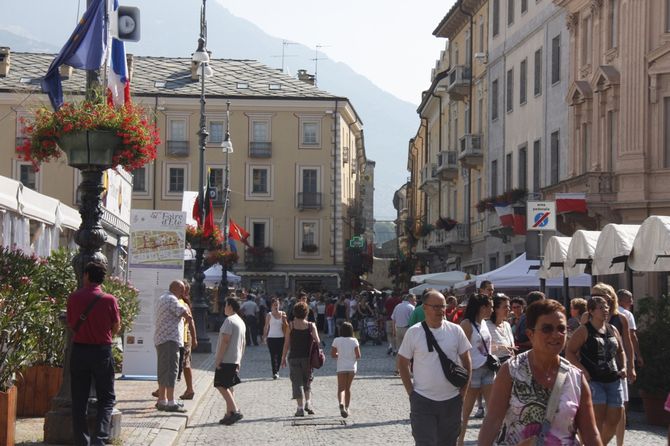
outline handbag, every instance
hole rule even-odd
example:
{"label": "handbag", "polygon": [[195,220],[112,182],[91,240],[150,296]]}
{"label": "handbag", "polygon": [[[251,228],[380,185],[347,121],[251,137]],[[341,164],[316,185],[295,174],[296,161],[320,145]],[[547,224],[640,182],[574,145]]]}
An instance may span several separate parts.
{"label": "handbag", "polygon": [[561,361],[554,385],[547,404],[541,428],[540,434],[528,438],[516,444],[516,446],[544,446],[546,436],[550,430],[552,421],[557,411],[560,399],[560,393],[567,376],[567,367],[565,369]]}
{"label": "handbag", "polygon": [[428,327],[426,322],[424,320],[421,324],[425,332],[429,351],[432,352],[434,348],[437,353],[446,379],[453,385],[458,388],[464,387],[469,381],[469,373],[465,368],[448,358],[438,344],[433,334]]}
{"label": "handbag", "polygon": [[502,364],[498,357],[496,355],[490,354],[488,347],[483,337],[482,337],[478,327],[476,323],[473,324],[483,342],[487,355],[485,366],[493,372],[497,372],[500,368]]}
{"label": "handbag", "polygon": [[312,334],[312,328],[314,324],[312,323],[309,324],[310,336],[312,340],[309,353],[310,367],[313,369],[318,369],[322,367],[325,362],[325,354],[323,350]]}

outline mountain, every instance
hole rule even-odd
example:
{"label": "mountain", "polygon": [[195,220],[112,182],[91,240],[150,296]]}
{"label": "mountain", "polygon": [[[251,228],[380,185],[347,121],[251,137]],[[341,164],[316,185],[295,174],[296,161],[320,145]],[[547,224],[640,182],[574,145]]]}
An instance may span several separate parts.
{"label": "mountain", "polygon": [[[399,99],[378,87],[367,78],[357,73],[345,64],[332,61],[322,53],[318,53],[318,87],[333,94],[348,97],[364,123],[366,149],[368,158],[376,161],[375,182],[375,219],[395,219],[395,211],[392,205],[393,192],[406,181],[407,142],[415,133],[418,122],[415,105]],[[82,0],[47,2],[40,0],[10,0],[0,17],[0,46],[9,46],[15,51],[56,52],[65,42],[75,25],[75,18],[83,12],[76,9]],[[196,49],[199,32],[200,2],[177,0],[134,0],[141,10],[141,42],[127,44],[127,52],[142,55],[187,57]],[[249,21],[235,16],[217,2],[209,1],[207,11],[208,33],[208,48],[216,58],[255,59],[269,66],[281,68],[282,37],[270,36]],[[293,75],[300,69],[307,69],[310,73],[314,71],[315,51],[302,44],[292,44],[286,47],[285,65]],[[389,76],[393,71],[393,64],[400,61],[389,61]]]}

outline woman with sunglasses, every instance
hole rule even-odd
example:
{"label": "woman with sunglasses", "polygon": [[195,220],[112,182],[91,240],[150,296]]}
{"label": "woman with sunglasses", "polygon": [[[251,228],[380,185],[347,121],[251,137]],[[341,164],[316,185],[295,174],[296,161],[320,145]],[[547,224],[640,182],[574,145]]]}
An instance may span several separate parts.
{"label": "woman with sunglasses", "polygon": [[587,305],[587,310],[590,315],[590,321],[578,328],[572,336],[566,350],[567,359],[582,370],[590,386],[597,427],[600,432],[604,445],[608,443],[614,435],[618,424],[623,412],[623,389],[621,379],[626,377],[626,367],[620,368],[618,364],[625,364],[625,355],[621,338],[617,329],[608,323],[610,314],[609,306],[606,299],[600,296],[592,296]]}
{"label": "woman with sunglasses", "polygon": [[491,349],[492,339],[485,321],[491,317],[493,307],[491,299],[487,294],[475,294],[470,297],[464,314],[464,318],[460,325],[471,344],[470,354],[471,358],[472,370],[469,386],[464,397],[462,415],[461,432],[458,442],[459,446],[463,445],[469,419],[475,403],[479,397],[483,396],[487,409],[489,406],[488,401],[495,374],[487,365],[487,357]]}
{"label": "woman with sunglasses", "polygon": [[[533,348],[508,360],[499,371],[492,389],[490,402],[479,436],[478,445],[489,446],[493,444],[504,446],[535,444],[535,438],[543,432],[546,444],[559,444],[563,446],[578,445],[577,432],[585,446],[601,446],[600,434],[596,428],[589,386],[582,371],[559,356],[566,343],[567,324],[564,307],[556,301],[548,299],[533,303],[526,311],[526,332]],[[557,413],[547,415],[550,423],[542,430],[550,397],[560,373],[566,378],[558,393]]]}

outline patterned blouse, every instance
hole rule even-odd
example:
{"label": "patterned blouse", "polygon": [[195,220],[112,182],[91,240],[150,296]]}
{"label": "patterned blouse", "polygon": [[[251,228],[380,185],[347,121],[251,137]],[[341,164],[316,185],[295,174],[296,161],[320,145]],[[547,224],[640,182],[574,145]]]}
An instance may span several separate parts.
{"label": "patterned blouse", "polygon": [[[512,446],[535,435],[539,436],[551,390],[543,387],[533,378],[528,357],[529,352],[524,352],[508,361],[512,382],[512,389],[508,408],[501,431],[495,444],[499,446]],[[553,418],[550,430],[545,438],[545,446],[575,446],[579,444],[576,435],[576,429],[574,421],[579,405],[581,395],[582,371],[573,366],[565,359],[561,358],[561,364],[569,369],[562,389],[558,411]]]}

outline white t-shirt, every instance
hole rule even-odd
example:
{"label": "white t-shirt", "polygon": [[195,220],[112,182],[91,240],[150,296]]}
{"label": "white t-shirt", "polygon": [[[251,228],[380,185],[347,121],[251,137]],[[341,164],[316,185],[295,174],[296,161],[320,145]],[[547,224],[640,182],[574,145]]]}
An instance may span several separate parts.
{"label": "white t-shirt", "polygon": [[359,346],[358,340],[352,337],[336,337],[332,343],[332,347],[336,348],[338,353],[337,364],[337,372],[357,372],[357,360],[355,354],[355,348]]}
{"label": "white t-shirt", "polygon": [[618,312],[623,315],[627,319],[629,327],[629,330],[636,330],[636,326],[635,319],[633,313],[626,309],[620,306],[618,308]]}
{"label": "white t-shirt", "polygon": [[222,363],[233,364],[240,364],[243,355],[245,344],[246,327],[243,321],[236,313],[227,317],[220,329],[220,334],[226,334],[230,335],[229,343],[222,359]]}
{"label": "white t-shirt", "polygon": [[[471,352],[470,352],[473,370],[483,366],[486,362],[487,356],[487,349],[491,344],[491,337],[486,323],[483,323],[477,326],[479,333],[477,330],[474,323],[471,323],[472,329],[472,333],[470,338],[470,342],[472,346]],[[486,347],[484,344],[485,341]]]}
{"label": "white t-shirt", "polygon": [[492,339],[491,344],[491,353],[499,357],[503,357],[510,356],[511,354],[510,350],[505,347],[513,348],[515,344],[514,341],[514,336],[510,325],[506,320],[499,326],[487,319],[486,324]]}
{"label": "white t-shirt", "polygon": [[[433,352],[429,352],[425,333],[422,324],[416,324],[409,328],[397,353],[407,359],[414,359],[413,374],[414,391],[423,396],[434,401],[443,401],[453,398],[459,394],[459,389],[451,384],[444,375],[437,352],[433,348]],[[438,344],[450,360],[462,365],[460,355],[470,350],[471,346],[460,326],[444,320],[441,328],[436,329],[430,328]]]}

